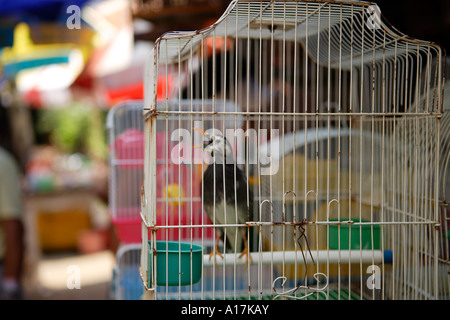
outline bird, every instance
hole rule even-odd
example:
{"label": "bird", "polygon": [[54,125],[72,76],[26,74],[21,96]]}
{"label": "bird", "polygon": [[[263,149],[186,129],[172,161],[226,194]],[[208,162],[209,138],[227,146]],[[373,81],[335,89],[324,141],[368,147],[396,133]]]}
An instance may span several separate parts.
{"label": "bird", "polygon": [[[212,134],[197,128],[197,131],[201,132],[206,139],[204,139],[204,152],[208,154],[211,160],[204,173],[200,187],[203,194],[204,209],[211,222],[218,225],[225,224],[244,224],[248,221],[252,220],[252,207],[253,199],[251,190],[247,190],[247,180],[244,173],[234,162],[233,150],[228,140],[221,134],[216,132]],[[210,261],[213,256],[215,261],[217,255],[223,258],[218,248],[219,239],[221,239],[230,253],[241,251],[239,258],[246,255],[246,267],[250,258],[252,260],[249,250],[247,241],[246,228],[227,227],[225,236],[225,227],[216,227],[217,239],[214,251],[210,253]]]}

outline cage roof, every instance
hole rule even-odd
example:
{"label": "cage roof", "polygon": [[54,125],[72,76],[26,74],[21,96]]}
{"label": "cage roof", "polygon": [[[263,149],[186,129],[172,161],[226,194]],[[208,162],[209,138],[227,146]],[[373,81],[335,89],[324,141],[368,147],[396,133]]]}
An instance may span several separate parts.
{"label": "cage roof", "polygon": [[420,52],[425,54],[430,53],[435,55],[441,49],[432,43],[415,39],[401,33],[394,28],[383,18],[379,9],[374,3],[369,2],[345,0],[337,1],[310,0],[302,1],[250,1],[234,0],[223,15],[211,26],[202,30],[185,32],[168,32],[159,38],[156,43],[159,48],[159,61],[172,63],[184,60],[197,51],[204,40],[209,37],[225,37],[247,39],[265,39],[282,40],[296,42],[302,45],[308,53],[310,58],[333,68],[347,68],[377,63],[398,57],[405,57],[407,53],[416,55]]}

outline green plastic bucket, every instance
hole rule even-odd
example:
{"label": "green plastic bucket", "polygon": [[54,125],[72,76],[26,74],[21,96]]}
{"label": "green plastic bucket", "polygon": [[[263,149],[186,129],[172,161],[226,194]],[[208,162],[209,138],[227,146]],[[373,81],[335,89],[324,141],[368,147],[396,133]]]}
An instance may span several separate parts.
{"label": "green plastic bucket", "polygon": [[[329,249],[334,250],[340,249],[343,250],[348,250],[350,241],[351,250],[372,250],[372,237],[373,239],[373,249],[380,249],[380,225],[352,225],[344,224],[339,226],[337,225],[329,225],[329,237],[328,241]],[[360,222],[359,218],[352,218],[351,220],[356,223]],[[349,221],[348,217],[340,220],[341,221]],[[330,219],[330,221],[339,221],[336,219]],[[365,220],[360,220],[363,222],[369,222]],[[340,237],[340,244],[338,240]]]}
{"label": "green plastic bucket", "polygon": [[[196,283],[200,280],[201,276],[203,249],[200,245],[183,242],[173,241],[156,241],[156,279],[157,285],[162,286],[168,285],[169,286],[188,285]],[[148,285],[151,286],[152,264],[151,262],[154,257],[154,253],[151,248],[151,241],[149,241],[149,274]]]}

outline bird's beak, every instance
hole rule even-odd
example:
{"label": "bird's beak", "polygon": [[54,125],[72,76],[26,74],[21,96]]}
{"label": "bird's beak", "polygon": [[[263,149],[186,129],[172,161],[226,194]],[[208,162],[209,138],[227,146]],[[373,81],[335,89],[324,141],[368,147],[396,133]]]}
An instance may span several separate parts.
{"label": "bird's beak", "polygon": [[209,134],[207,132],[201,129],[197,128],[194,127],[193,129],[201,133],[202,135],[206,136]]}
{"label": "bird's beak", "polygon": [[[194,127],[193,129],[199,132],[204,136],[208,136],[209,138],[209,134],[205,131],[201,129],[197,128]],[[193,148],[202,148],[202,146],[200,145],[194,145]]]}

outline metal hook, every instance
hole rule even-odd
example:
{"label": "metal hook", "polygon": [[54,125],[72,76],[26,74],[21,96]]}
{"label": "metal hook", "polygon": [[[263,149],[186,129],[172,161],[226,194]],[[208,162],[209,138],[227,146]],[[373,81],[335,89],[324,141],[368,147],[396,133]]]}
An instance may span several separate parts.
{"label": "metal hook", "polygon": [[273,222],[273,206],[272,202],[268,199],[263,200],[260,204],[260,223],[262,220],[262,205],[267,202],[270,204],[271,210],[271,214],[272,220]]}
{"label": "metal hook", "polygon": [[339,201],[336,199],[332,199],[332,200],[328,202],[327,207],[328,211],[327,209],[327,220],[329,220],[329,211],[331,210],[329,210],[332,203],[334,202],[338,203],[339,206]]}
{"label": "metal hook", "polygon": [[285,221],[285,215],[286,205],[285,198],[287,194],[292,194],[293,196],[294,206],[293,204],[294,216],[295,218],[295,209],[296,197],[296,193],[290,190],[288,191],[286,191],[283,195],[283,207],[282,218],[284,223]]}
{"label": "metal hook", "polygon": [[[303,286],[301,285],[289,290],[281,292],[272,298],[275,300],[280,297],[283,297],[291,299],[304,299],[311,295],[315,293],[320,293],[325,294],[325,292],[324,292],[328,286],[328,276],[323,273],[316,273],[312,276],[317,280],[317,288],[312,288],[308,286]],[[277,293],[276,289],[275,288],[275,284],[278,280],[282,280],[282,288],[288,279],[284,276],[280,276],[275,279],[272,284],[272,288],[275,293]],[[296,293],[298,289],[305,289],[309,291],[312,290],[312,291],[305,295],[301,297],[298,297],[291,295]],[[326,281],[323,287],[319,289],[319,276],[323,276],[324,277]]]}
{"label": "metal hook", "polygon": [[311,190],[307,191],[305,195],[305,199],[307,199],[309,194],[310,192],[311,194],[311,192],[315,194],[316,198],[317,196],[317,194],[315,190]]}

